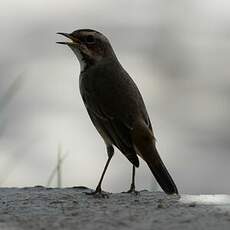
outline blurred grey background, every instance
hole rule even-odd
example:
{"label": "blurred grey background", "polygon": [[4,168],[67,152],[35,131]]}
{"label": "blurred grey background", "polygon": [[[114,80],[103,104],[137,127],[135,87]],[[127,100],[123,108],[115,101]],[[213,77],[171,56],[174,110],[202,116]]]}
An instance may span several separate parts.
{"label": "blurred grey background", "polygon": [[[62,168],[62,176],[63,186],[83,185],[95,188],[107,157],[104,144],[91,123],[81,100],[78,87],[79,64],[71,50],[66,47],[60,46],[54,43],[63,39],[56,32],[69,32],[81,28],[91,28],[101,31],[110,39],[120,61],[136,82],[142,92],[158,140],[157,145],[163,159],[182,193],[196,194],[205,193],[229,193],[230,189],[229,177],[230,171],[230,68],[230,2],[226,0],[188,0],[184,1],[156,0],[130,1],[126,0],[108,1],[70,0],[66,1],[40,0],[29,1],[3,0],[0,4],[0,26],[1,30],[0,55],[0,186],[17,186],[46,185],[51,172],[56,165],[58,144],[62,149],[63,155],[68,152]],[[102,186],[105,190],[115,192],[127,190],[131,179],[131,165],[120,152],[116,152]],[[137,174],[137,189],[153,189],[156,183],[143,160]]]}

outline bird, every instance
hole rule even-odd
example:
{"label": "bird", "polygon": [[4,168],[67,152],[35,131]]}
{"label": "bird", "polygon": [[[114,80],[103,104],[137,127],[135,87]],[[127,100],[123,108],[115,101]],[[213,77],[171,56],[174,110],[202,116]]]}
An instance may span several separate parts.
{"label": "bird", "polygon": [[73,52],[76,56],[80,64],[80,70],[79,83],[80,93],[89,116],[93,124],[104,141],[107,151],[108,157],[98,184],[95,190],[89,194],[95,195],[102,194],[102,182],[107,169],[114,154],[114,145],[132,163],[132,180],[130,188],[127,192],[130,193],[136,192],[135,187],[135,169],[139,167],[139,158],[142,158],[147,164],[163,191],[167,194],[178,194],[178,189],[162,160],[156,148],[156,141],[149,116],[142,96],[136,84],[120,63],[108,38],[100,32],[92,29],[79,29],[69,33],[58,32],[57,34],[67,37],[67,41],[56,42],[59,44],[67,45]]}

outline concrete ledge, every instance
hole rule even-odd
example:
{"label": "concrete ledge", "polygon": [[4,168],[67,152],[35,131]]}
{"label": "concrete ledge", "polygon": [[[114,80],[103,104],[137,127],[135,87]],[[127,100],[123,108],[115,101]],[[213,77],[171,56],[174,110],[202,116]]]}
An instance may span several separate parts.
{"label": "concrete ledge", "polygon": [[168,196],[160,192],[141,191],[139,195],[118,193],[116,194],[109,194],[109,199],[97,198],[92,196],[88,196],[83,192],[90,191],[88,188],[82,186],[78,187],[60,189],[37,186],[29,188],[0,188],[0,230],[30,229],[34,230],[57,229],[61,229],[104,230],[132,229],[136,230],[155,229],[157,230],[162,229],[178,230],[183,229],[189,230],[208,229],[219,230],[223,229],[230,230],[230,220],[229,195],[222,195],[222,202],[220,195],[212,196],[208,196],[210,201],[205,202],[205,197],[184,195],[180,197],[175,195]]}

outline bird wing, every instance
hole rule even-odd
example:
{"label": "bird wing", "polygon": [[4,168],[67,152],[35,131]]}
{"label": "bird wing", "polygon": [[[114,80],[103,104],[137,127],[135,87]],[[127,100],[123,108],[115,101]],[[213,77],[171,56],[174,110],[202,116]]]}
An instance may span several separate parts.
{"label": "bird wing", "polygon": [[137,167],[139,166],[139,161],[135,150],[132,143],[131,136],[131,132],[132,128],[129,124],[129,121],[125,122],[115,115],[108,114],[107,112],[94,95],[91,94],[85,90],[81,91],[82,97],[87,110],[90,117],[94,125],[105,140],[109,139],[111,143],[117,147],[128,159],[131,163]]}

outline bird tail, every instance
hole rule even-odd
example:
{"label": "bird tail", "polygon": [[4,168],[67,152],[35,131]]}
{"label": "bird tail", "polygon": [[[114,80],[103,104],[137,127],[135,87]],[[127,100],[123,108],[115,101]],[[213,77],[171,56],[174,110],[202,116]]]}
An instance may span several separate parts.
{"label": "bird tail", "polygon": [[139,154],[146,162],[150,169],[152,173],[155,177],[157,181],[165,193],[170,194],[178,194],[178,191],[176,186],[172,178],[169,173],[160,157],[160,156],[155,146],[155,140],[153,134],[147,126],[143,123],[142,123],[135,126],[132,137],[133,138],[133,142]]}
{"label": "bird tail", "polygon": [[160,157],[158,153],[156,148],[153,148],[152,152],[150,152],[150,158],[149,156],[144,158],[151,171],[155,177],[157,181],[165,193],[170,194],[178,194],[178,191],[176,186],[173,180],[165,166]]}

